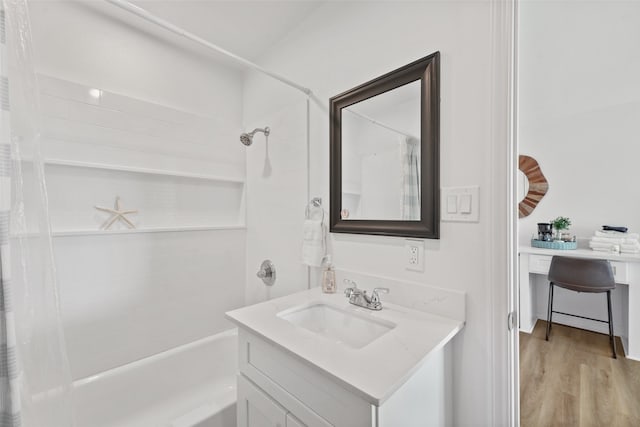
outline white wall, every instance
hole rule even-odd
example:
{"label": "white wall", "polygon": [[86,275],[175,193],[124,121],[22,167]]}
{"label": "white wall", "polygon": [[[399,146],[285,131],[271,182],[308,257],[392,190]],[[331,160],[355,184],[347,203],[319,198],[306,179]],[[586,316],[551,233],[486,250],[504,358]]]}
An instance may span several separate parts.
{"label": "white wall", "polygon": [[[115,167],[156,169],[158,173],[141,173],[86,167],[46,166],[64,328],[74,380],[219,332],[231,326],[222,314],[244,303],[246,232],[244,228],[244,199],[245,151],[237,139],[242,128],[242,72],[175,45],[167,33],[153,30],[136,18],[114,15],[116,8],[100,2],[30,1],[37,73],[41,75],[44,157],[66,161],[100,163]],[[110,206],[118,194],[123,198],[123,207],[141,211],[131,219],[146,233],[86,234],[87,230],[97,230],[106,217],[99,215],[93,205]],[[158,232],[157,228],[181,229],[191,227],[210,228],[206,231],[180,231]],[[236,182],[179,175],[227,176]],[[91,88],[101,89],[103,95],[97,100],[86,95]]]}
{"label": "white wall", "polygon": [[[335,234],[329,238],[336,267],[465,291],[467,295],[467,325],[453,343],[455,425],[493,425],[501,416],[493,414],[491,397],[494,391],[491,361],[493,351],[490,296],[492,287],[490,268],[496,242],[492,241],[490,214],[493,205],[500,206],[503,199],[490,200],[487,196],[493,185],[490,164],[494,163],[490,133],[491,111],[491,6],[489,2],[327,2],[258,62],[311,88],[314,94],[311,112],[311,195],[329,199],[329,132],[328,99],[334,95],[436,51],[441,51],[441,186],[481,185],[480,223],[441,223],[441,240],[426,240],[425,272],[405,271],[404,239],[397,238]],[[287,103],[272,87],[256,88],[256,97],[269,99],[276,103]],[[319,272],[314,270],[312,279],[317,283]],[[303,220],[298,216],[296,225]]]}
{"label": "white wall", "polygon": [[[279,83],[254,75],[245,88],[244,99],[245,106],[244,121],[247,131],[259,127],[269,126],[271,130],[268,140],[261,134],[256,134],[252,146],[246,148],[247,160],[247,246],[246,295],[248,304],[254,303],[306,289],[308,285],[307,271],[301,262],[302,228],[307,196],[307,102],[305,98]],[[272,286],[267,286],[255,275],[263,261],[270,259],[276,267],[276,283]],[[276,94],[273,99],[264,97],[253,85],[273,87]],[[291,101],[284,104],[280,103],[278,97]],[[294,96],[288,100],[287,95]]]}
{"label": "white wall", "polygon": [[546,222],[560,215],[572,218],[571,232],[582,238],[588,238],[603,225],[623,225],[640,232],[640,199],[632,190],[640,178],[638,165],[640,125],[640,56],[637,52],[640,48],[640,3],[619,1],[525,1],[520,5],[519,42],[519,152],[536,158],[549,182],[548,193],[530,216],[519,221],[521,242],[526,245],[532,233],[537,232],[536,222]]}
{"label": "white wall", "polygon": [[[586,246],[589,237],[603,225],[624,225],[636,232],[640,231],[640,200],[635,189],[640,177],[638,165],[640,125],[640,25],[640,2],[606,1],[521,1],[519,16],[519,153],[535,157],[549,183],[549,191],[530,216],[519,220],[520,243],[528,246],[531,235],[537,231],[536,222],[546,222],[558,216],[569,216],[573,224],[570,231],[578,236],[580,246]],[[606,318],[606,298],[601,295],[578,295],[559,292],[557,305],[559,310],[590,317]],[[624,334],[626,330],[622,315],[627,289],[623,286],[615,290],[613,300],[616,334]],[[547,290],[546,277],[535,275],[538,318],[546,318]],[[606,332],[607,326],[600,323],[564,318],[573,324]]]}

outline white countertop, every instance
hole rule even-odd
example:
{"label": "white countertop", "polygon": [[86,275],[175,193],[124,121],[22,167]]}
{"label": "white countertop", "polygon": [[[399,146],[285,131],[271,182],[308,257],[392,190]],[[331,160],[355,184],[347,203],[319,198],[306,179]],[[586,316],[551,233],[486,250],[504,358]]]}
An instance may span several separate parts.
{"label": "white countertop", "polygon": [[[323,294],[318,287],[254,305],[227,312],[226,317],[239,326],[263,338],[297,357],[313,369],[330,376],[339,384],[374,405],[379,406],[388,398],[415,372],[430,353],[441,348],[463,328],[465,322],[407,308],[383,301],[383,310],[374,311],[351,305],[340,288],[336,294]],[[397,326],[359,350],[351,348],[299,327],[276,315],[281,312],[294,307],[307,305],[313,303],[324,303],[343,310],[356,310],[358,314],[392,322]]]}
{"label": "white countertop", "polygon": [[523,245],[519,247],[519,252],[523,253],[554,256],[555,255],[561,256],[582,258],[599,259],[605,259],[613,261],[628,262],[640,262],[640,254],[621,254],[617,253],[596,251],[589,249],[561,250],[553,249],[537,248]]}

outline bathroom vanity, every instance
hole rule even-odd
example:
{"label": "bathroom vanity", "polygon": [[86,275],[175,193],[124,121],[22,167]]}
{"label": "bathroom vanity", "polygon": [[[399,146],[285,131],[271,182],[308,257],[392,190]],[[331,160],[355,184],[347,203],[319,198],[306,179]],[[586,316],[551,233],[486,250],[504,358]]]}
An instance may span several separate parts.
{"label": "bathroom vanity", "polygon": [[[238,423],[241,427],[286,426],[378,426],[383,427],[438,426],[451,425],[450,400],[451,384],[450,341],[464,326],[464,294],[420,286],[422,295],[413,293],[406,287],[411,284],[367,283],[366,279],[358,281],[362,289],[386,284],[392,291],[382,302],[383,310],[376,311],[351,305],[341,290],[335,294],[322,294],[320,289],[312,289],[229,312],[226,317],[239,326]],[[443,316],[442,312],[454,307],[452,317]],[[395,300],[406,305],[390,302],[395,291]],[[428,307],[436,307],[436,313],[428,312]]]}

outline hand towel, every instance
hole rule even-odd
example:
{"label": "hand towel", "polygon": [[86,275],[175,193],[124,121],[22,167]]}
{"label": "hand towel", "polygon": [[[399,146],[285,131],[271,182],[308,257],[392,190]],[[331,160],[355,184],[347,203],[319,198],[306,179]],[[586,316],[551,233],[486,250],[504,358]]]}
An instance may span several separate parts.
{"label": "hand towel", "polygon": [[640,243],[637,242],[633,244],[622,244],[620,245],[621,249],[626,250],[640,250]]}
{"label": "hand towel", "polygon": [[609,253],[613,252],[612,250],[604,248],[591,248],[593,251]]}
{"label": "hand towel", "polygon": [[591,247],[610,248],[614,246],[617,246],[613,243],[609,243],[597,242],[590,241],[589,244],[590,248]]}
{"label": "hand towel", "polygon": [[632,249],[634,250],[628,249],[621,249],[620,253],[625,254],[640,254],[640,249]]}
{"label": "hand towel", "polygon": [[596,242],[612,244],[621,244],[625,243],[626,239],[624,238],[604,237],[592,237],[590,242]]}
{"label": "hand towel", "polygon": [[619,252],[620,248],[620,246],[615,244],[611,244],[594,242],[590,242],[589,245],[590,248],[597,251],[612,252]]}
{"label": "hand towel", "polygon": [[636,239],[640,239],[640,234],[636,233],[624,233],[613,231],[595,231],[595,236],[598,237],[610,237],[619,238]]}
{"label": "hand towel", "polygon": [[324,228],[321,220],[315,220],[309,219],[304,221],[303,228],[302,263],[314,267],[319,267],[325,254],[324,239]]}

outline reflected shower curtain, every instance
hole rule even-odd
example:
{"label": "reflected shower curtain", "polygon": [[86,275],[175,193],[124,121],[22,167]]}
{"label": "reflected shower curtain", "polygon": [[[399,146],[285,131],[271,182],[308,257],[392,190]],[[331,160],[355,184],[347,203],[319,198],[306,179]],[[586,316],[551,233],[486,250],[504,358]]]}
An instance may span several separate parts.
{"label": "reflected shower curtain", "polygon": [[0,427],[69,427],[74,425],[71,401],[71,379],[64,340],[53,257],[42,156],[40,151],[38,109],[38,90],[32,58],[31,37],[26,0],[0,0],[0,120],[0,378]]}
{"label": "reflected shower curtain", "polygon": [[401,159],[402,163],[402,198],[401,202],[402,212],[402,219],[416,221],[420,220],[420,193],[419,148],[418,139],[411,137],[406,137],[401,145],[402,149]]}

